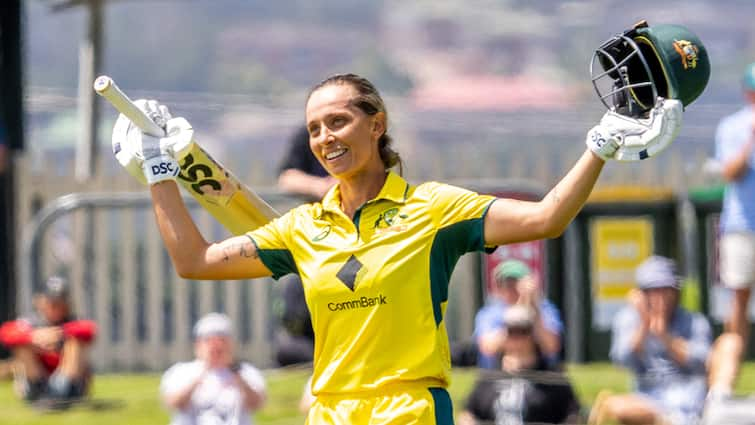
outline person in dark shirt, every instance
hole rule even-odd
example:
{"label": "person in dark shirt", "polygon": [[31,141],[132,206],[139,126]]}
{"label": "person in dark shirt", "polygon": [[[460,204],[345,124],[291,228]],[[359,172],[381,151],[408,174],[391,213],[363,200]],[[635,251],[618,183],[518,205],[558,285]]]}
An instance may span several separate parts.
{"label": "person in dark shirt", "polygon": [[[313,358],[314,336],[309,310],[307,306],[301,281],[298,275],[290,275],[283,280],[280,301],[281,308],[279,314],[282,327],[276,335],[276,361],[281,366],[311,362]],[[289,147],[280,167],[278,186],[283,192],[303,196],[310,200],[320,200],[336,181],[323,167],[313,154],[309,146],[309,133],[306,127],[302,125],[293,135],[289,141]]]}
{"label": "person in dark shirt", "polygon": [[314,335],[310,313],[306,303],[301,280],[298,275],[292,274],[281,279],[282,293],[280,298],[281,306],[279,313],[279,319],[282,326],[276,336],[276,347],[275,354],[278,365],[283,366],[311,362],[313,358],[314,346]]}
{"label": "person in dark shirt", "polygon": [[564,373],[544,356],[533,335],[534,313],[530,307],[519,303],[508,308],[504,314],[505,331],[507,335],[501,365],[501,371],[492,372],[486,371],[477,382],[465,405],[465,409],[458,418],[458,425],[471,425],[492,422],[496,424],[517,425],[529,423],[548,423],[553,424],[580,423],[580,407],[574,392],[568,379]]}
{"label": "person in dark shirt", "polygon": [[0,328],[0,342],[11,349],[15,364],[15,382],[17,391],[26,401],[76,399],[86,395],[91,377],[91,370],[87,357],[88,349],[96,334],[96,325],[93,321],[77,319],[72,313],[67,284],[63,278],[55,276],[46,281],[43,291],[35,296],[34,304],[37,312],[32,318],[22,318],[4,323]]}
{"label": "person in dark shirt", "polygon": [[336,182],[335,178],[329,175],[312,153],[309,144],[309,134],[306,127],[300,127],[290,140],[288,150],[280,166],[278,182],[278,187],[285,192],[298,195],[302,195],[313,200],[320,200],[324,195]]}

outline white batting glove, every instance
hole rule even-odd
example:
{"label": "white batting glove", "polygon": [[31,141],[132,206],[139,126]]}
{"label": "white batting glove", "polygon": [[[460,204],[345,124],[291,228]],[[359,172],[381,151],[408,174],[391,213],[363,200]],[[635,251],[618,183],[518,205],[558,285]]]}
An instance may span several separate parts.
{"label": "white batting glove", "polygon": [[[632,118],[610,111],[606,112],[599,125],[588,131],[587,144],[589,148],[604,159],[614,159],[620,161],[637,161],[647,159],[663,151],[677,137],[682,125],[683,106],[679,100],[658,98],[655,107],[649,111],[647,118]],[[618,146],[612,151],[599,143],[601,139],[615,141]]]}
{"label": "white batting glove", "polygon": [[119,163],[133,176],[141,183],[151,185],[169,179],[175,180],[180,171],[178,160],[182,159],[189,150],[193,141],[193,130],[190,124],[183,118],[172,118],[168,108],[152,100],[139,99],[134,103],[160,126],[166,130],[166,137],[155,137],[144,133],[127,118],[121,114],[116,121],[113,131],[112,140],[113,151]]}
{"label": "white batting glove", "polygon": [[615,154],[619,146],[620,141],[616,134],[610,130],[611,129],[599,124],[588,131],[586,138],[586,145],[590,150],[604,161],[611,159]]}

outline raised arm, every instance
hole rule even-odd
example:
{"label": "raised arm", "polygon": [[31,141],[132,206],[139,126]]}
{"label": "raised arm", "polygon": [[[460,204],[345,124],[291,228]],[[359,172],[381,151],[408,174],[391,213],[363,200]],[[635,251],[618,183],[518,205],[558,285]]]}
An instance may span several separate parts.
{"label": "raised arm", "polygon": [[268,276],[272,274],[260,259],[253,241],[247,236],[233,237],[219,243],[208,243],[202,236],[187,209],[180,194],[176,181],[180,170],[174,151],[177,146],[187,146],[193,139],[193,128],[184,118],[172,118],[166,107],[154,101],[135,101],[134,106],[145,113],[145,120],[152,120],[165,130],[166,137],[157,137],[146,134],[123,114],[119,116],[113,130],[113,148],[116,158],[129,173],[150,187],[157,224],[164,242],[179,275],[185,278],[214,280],[241,279]]}
{"label": "raised arm", "polygon": [[[278,187],[282,190],[290,193],[306,195],[314,199],[321,199],[325,194],[337,181],[331,176],[322,177],[310,174],[304,171],[298,169],[290,168],[282,171],[278,178]],[[308,151],[304,154],[310,154]]]}
{"label": "raised arm", "polygon": [[499,245],[530,240],[556,237],[562,234],[568,225],[583,207],[607,159],[634,160],[646,158],[657,153],[674,140],[681,126],[682,104],[677,100],[664,100],[660,98],[645,120],[632,118],[609,111],[603,117],[600,123],[587,133],[586,144],[588,148],[562,180],[540,202],[530,202],[507,199],[500,199],[493,203],[485,218],[484,233],[486,245]]}
{"label": "raised arm", "polygon": [[150,186],[153,202],[154,211],[160,233],[178,274],[182,277],[192,279],[222,280],[254,278],[273,275],[260,259],[256,247],[250,237],[243,235],[230,238],[218,243],[208,243],[201,234],[188,211],[181,197],[175,181],[164,181]]}
{"label": "raised arm", "polygon": [[584,153],[575,165],[557,185],[540,202],[531,202],[508,199],[500,199],[493,203],[485,219],[485,242],[489,245],[500,245],[523,241],[557,237],[562,233],[584,205],[604,165],[604,161],[588,149]]}
{"label": "raised arm", "polygon": [[[750,166],[749,162],[755,147],[755,126],[754,124],[749,138],[741,148],[734,154],[725,159],[722,164],[722,175],[727,182],[733,182],[742,179],[747,173]],[[722,145],[727,142],[721,142],[717,140],[717,146],[722,150],[727,148]],[[717,135],[717,138],[722,136]]]}

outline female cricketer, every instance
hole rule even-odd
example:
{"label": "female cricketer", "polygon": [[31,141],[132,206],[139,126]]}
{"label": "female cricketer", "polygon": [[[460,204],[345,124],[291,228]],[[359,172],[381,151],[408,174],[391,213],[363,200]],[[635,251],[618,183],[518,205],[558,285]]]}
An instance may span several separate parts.
{"label": "female cricketer", "polygon": [[[587,132],[587,150],[559,183],[539,203],[497,198],[432,181],[414,187],[390,169],[401,162],[388,134],[388,115],[381,96],[370,82],[354,74],[340,74],[324,80],[311,91],[306,102],[306,123],[311,151],[338,183],[319,202],[303,205],[246,234],[211,244],[204,239],[182,201],[172,170],[177,168],[170,148],[171,138],[179,137],[183,128],[167,123],[169,137],[158,139],[143,135],[140,140],[144,158],[144,173],[150,189],[159,230],[177,271],[184,278],[217,280],[254,278],[298,273],[302,279],[315,333],[314,369],[311,388],[316,399],[308,414],[307,424],[453,424],[453,412],[447,389],[450,368],[449,345],[444,322],[449,280],[458,258],[466,252],[483,250],[504,244],[559,236],[584,204],[605,163],[630,136],[647,143],[644,138],[674,137],[680,124],[681,105],[675,100],[659,101],[654,130],[646,134],[634,120],[606,120]],[[147,101],[147,115],[159,115],[165,107]],[[116,135],[129,144],[129,137]]]}

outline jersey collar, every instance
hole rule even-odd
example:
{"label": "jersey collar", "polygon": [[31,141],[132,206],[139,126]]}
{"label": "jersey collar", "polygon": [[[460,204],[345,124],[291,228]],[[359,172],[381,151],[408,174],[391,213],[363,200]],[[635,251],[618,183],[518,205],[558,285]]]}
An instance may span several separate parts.
{"label": "jersey collar", "polygon": [[[402,204],[406,203],[409,190],[409,184],[400,176],[392,171],[389,171],[383,187],[376,197],[367,203],[383,199]],[[340,191],[340,185],[338,183],[327,192],[322,201],[323,210],[333,212],[340,211],[341,198]]]}

